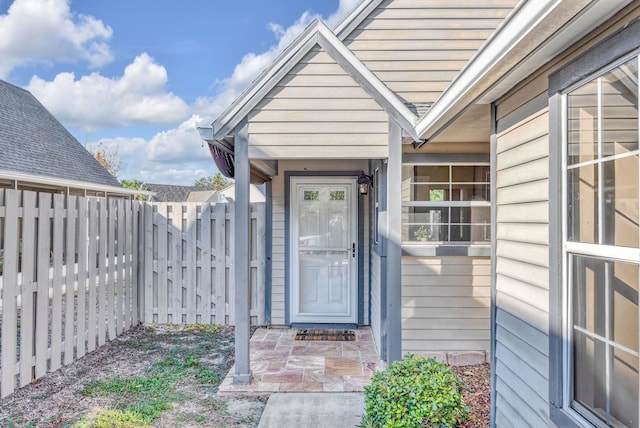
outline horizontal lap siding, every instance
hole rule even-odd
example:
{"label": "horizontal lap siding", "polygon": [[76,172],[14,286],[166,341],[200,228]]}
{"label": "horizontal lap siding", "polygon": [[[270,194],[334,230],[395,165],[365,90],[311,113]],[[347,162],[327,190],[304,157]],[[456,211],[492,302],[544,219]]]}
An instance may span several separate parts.
{"label": "horizontal lap siding", "polygon": [[275,325],[285,325],[285,279],[286,275],[285,268],[285,200],[284,175],[279,175],[273,178],[272,185],[272,275],[271,298],[271,322]]}
{"label": "horizontal lap siding", "polygon": [[387,145],[388,117],[384,110],[326,52],[316,48],[304,57],[265,97],[248,116],[249,148],[249,157],[266,159],[319,158],[381,158],[387,155]]}
{"label": "horizontal lap siding", "polygon": [[[548,319],[549,302],[548,279],[548,234],[549,164],[548,111],[546,106],[532,113],[538,95],[547,89],[535,81],[522,104],[510,98],[505,103],[514,112],[505,112],[504,106],[497,107],[504,127],[509,127],[497,135],[496,186],[497,190],[496,261],[496,383],[496,404],[500,412],[496,417],[501,426],[548,426]],[[528,110],[527,115],[514,124],[518,114]]]}
{"label": "horizontal lap siding", "polygon": [[481,6],[475,0],[386,0],[345,39],[346,44],[391,90],[410,103],[434,102],[478,49],[491,35],[516,4],[518,0],[503,0],[483,1]]}
{"label": "horizontal lap siding", "polygon": [[496,405],[495,410],[497,426],[554,426],[549,419],[549,335],[549,274],[548,270],[549,222],[549,118],[547,103],[548,78],[550,74],[590,49],[640,15],[640,4],[631,4],[608,22],[581,39],[579,43],[531,74],[529,78],[515,86],[505,97],[497,102],[497,198],[496,321]]}
{"label": "horizontal lap siding", "polygon": [[483,351],[489,349],[490,331],[490,262],[489,258],[455,257],[406,257],[402,257],[402,311],[403,333],[403,353],[412,353],[417,354],[444,351]]}

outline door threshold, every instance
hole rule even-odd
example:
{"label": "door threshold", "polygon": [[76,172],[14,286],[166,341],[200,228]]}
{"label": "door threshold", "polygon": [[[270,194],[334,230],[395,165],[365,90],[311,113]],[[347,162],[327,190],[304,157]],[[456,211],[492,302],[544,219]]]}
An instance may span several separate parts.
{"label": "door threshold", "polygon": [[358,329],[358,323],[292,323],[291,326],[292,329],[310,329],[331,330],[335,330]]}

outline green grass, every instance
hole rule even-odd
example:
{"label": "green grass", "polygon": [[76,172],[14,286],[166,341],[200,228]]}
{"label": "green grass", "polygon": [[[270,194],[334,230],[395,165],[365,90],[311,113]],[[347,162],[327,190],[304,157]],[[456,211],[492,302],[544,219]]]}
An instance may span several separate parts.
{"label": "green grass", "polygon": [[[192,347],[187,347],[188,342],[183,342],[183,347],[177,346],[167,351],[164,357],[150,364],[140,376],[124,378],[117,377],[109,380],[89,382],[82,391],[83,395],[95,397],[99,396],[110,397],[116,400],[111,409],[106,409],[96,415],[86,417],[75,426],[81,428],[100,428],[104,426],[110,426],[126,428],[151,425],[154,421],[161,417],[162,412],[171,408],[171,404],[184,398],[177,391],[177,386],[182,383],[196,384],[206,386],[215,386],[221,381],[222,376],[219,372],[203,363],[201,359],[216,352],[216,343],[212,341],[199,344]],[[111,416],[119,425],[104,425],[104,421],[109,421]]]}
{"label": "green grass", "polygon": [[219,333],[222,330],[222,326],[218,324],[209,325],[205,324],[191,324],[184,327],[183,331],[188,333],[199,334],[211,335]]}
{"label": "green grass", "polygon": [[133,428],[146,427],[150,425],[148,421],[134,412],[128,411],[123,411],[115,409],[103,410],[96,415],[92,415],[79,422],[74,425],[74,428]]}
{"label": "green grass", "polygon": [[89,383],[82,392],[88,396],[114,396],[118,399],[113,409],[135,417],[148,425],[160,417],[163,411],[171,408],[170,403],[176,399],[177,395],[174,391],[175,386],[174,382],[163,376],[156,376],[121,379],[123,378],[116,378],[106,381],[94,381]]}

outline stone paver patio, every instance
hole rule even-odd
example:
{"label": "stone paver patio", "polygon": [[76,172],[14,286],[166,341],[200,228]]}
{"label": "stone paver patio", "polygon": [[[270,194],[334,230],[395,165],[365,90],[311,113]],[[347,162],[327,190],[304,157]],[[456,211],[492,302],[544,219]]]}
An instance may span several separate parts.
{"label": "stone paver patio", "polygon": [[250,385],[236,385],[232,384],[233,366],[219,388],[219,392],[360,392],[368,384],[374,371],[382,369],[384,364],[378,359],[370,328],[356,329],[356,341],[345,342],[329,341],[295,341],[296,329],[273,329],[259,328],[253,335],[250,341],[250,356],[253,379]]}

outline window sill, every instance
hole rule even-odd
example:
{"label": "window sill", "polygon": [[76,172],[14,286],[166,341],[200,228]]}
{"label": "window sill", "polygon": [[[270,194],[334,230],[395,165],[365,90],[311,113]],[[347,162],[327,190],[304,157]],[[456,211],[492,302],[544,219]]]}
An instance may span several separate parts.
{"label": "window sill", "polygon": [[550,418],[556,425],[560,427],[575,428],[581,428],[591,426],[593,426],[583,419],[578,420],[572,415],[564,409],[560,409],[551,404],[550,409]]}
{"label": "window sill", "polygon": [[469,243],[465,244],[433,244],[411,243],[402,243],[402,256],[409,256],[430,257],[435,256],[458,256],[481,257],[491,257],[491,247],[490,243],[482,244]]}

